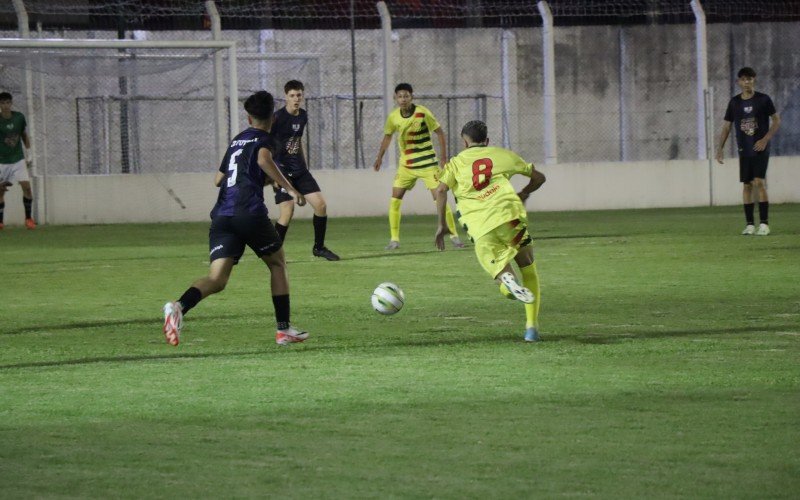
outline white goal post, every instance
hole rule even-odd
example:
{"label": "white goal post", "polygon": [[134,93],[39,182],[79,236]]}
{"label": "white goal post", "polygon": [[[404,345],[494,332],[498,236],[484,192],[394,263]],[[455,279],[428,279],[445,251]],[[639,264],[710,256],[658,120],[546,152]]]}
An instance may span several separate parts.
{"label": "white goal post", "polygon": [[[219,102],[208,108],[208,114],[215,122],[216,136],[211,147],[216,149],[217,162],[222,155],[231,137],[239,128],[239,109],[236,42],[222,40],[170,41],[77,39],[15,39],[0,39],[0,72],[13,71],[15,67],[25,81],[25,85],[18,85],[17,89],[24,95],[30,115],[34,103],[38,105],[41,116],[41,127],[33,131],[41,136],[32,135],[32,140],[43,146],[44,150],[33,149],[35,163],[32,174],[35,179],[38,216],[41,222],[47,222],[47,203],[45,194],[48,174],[48,166],[46,144],[52,139],[63,137],[63,133],[52,138],[47,137],[48,113],[52,112],[45,103],[45,92],[49,98],[58,82],[58,72],[51,73],[43,65],[51,64],[54,70],[73,72],[81,60],[81,55],[85,50],[86,58],[96,60],[102,65],[104,60],[116,62],[126,60],[133,65],[150,65],[148,69],[153,75],[171,71],[168,61],[175,61],[180,51],[211,54],[227,53],[228,75],[225,79],[223,65],[213,65],[214,78],[207,72],[202,84],[215,87],[214,99]],[[31,73],[51,74],[46,86],[43,79],[39,77],[39,86],[32,85],[34,78]],[[182,83],[193,82],[190,68],[184,68],[184,74],[189,72],[189,77],[184,77]],[[226,114],[224,103],[226,89],[229,107]],[[112,71],[106,71],[105,78],[116,78]],[[27,116],[27,120],[32,125],[36,120],[36,116]],[[229,88],[216,89],[221,83]],[[197,60],[204,60],[201,54]]]}

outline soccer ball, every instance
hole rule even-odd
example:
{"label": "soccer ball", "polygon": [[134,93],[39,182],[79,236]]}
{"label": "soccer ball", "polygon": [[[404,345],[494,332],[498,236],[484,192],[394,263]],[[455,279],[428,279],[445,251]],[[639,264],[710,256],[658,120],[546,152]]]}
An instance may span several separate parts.
{"label": "soccer ball", "polygon": [[385,282],[378,285],[372,294],[371,301],[373,308],[378,312],[385,315],[391,315],[397,313],[403,307],[405,300],[404,292],[394,283]]}

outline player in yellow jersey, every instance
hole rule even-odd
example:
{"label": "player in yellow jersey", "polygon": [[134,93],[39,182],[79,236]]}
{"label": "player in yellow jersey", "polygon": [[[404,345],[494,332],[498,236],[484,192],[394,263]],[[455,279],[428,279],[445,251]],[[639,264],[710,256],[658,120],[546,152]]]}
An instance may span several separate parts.
{"label": "player in yellow jersey", "polygon": [[[393,250],[399,248],[400,234],[401,204],[406,191],[411,190],[420,178],[432,194],[438,185],[438,175],[447,157],[445,135],[434,115],[425,107],[413,103],[413,87],[407,83],[401,83],[395,87],[395,100],[398,105],[388,116],[384,128],[384,136],[373,169],[379,171],[384,156],[394,133],[398,134],[399,163],[393,184],[392,195],[389,209],[390,241],[385,250]],[[455,247],[460,248],[464,246],[458,237],[454,219],[450,208],[446,206],[446,215],[451,241]],[[432,134],[437,134],[440,155],[438,158],[433,146]]]}
{"label": "player in yellow jersey", "polygon": [[[439,222],[435,238],[436,248],[444,250],[444,236],[447,232],[445,212],[447,190],[451,188],[456,199],[461,222],[475,244],[475,252],[482,267],[494,278],[500,281],[501,292],[525,303],[526,321],[525,341],[539,341],[538,320],[540,297],[539,280],[527,225],[527,214],[524,204],[530,194],[538,189],[546,180],[544,175],[512,151],[498,147],[488,146],[487,126],[483,121],[469,121],[460,132],[466,148],[446,164],[440,178],[440,183],[435,192]],[[508,179],[515,174],[527,175],[531,180],[518,194]],[[516,262],[522,274],[522,286],[518,281],[511,266],[512,260]]]}

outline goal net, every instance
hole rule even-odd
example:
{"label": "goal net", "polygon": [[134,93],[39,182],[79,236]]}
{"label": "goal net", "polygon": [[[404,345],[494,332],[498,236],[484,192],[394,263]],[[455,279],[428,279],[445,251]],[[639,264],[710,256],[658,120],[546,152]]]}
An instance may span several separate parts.
{"label": "goal net", "polygon": [[[34,111],[27,121],[35,126],[36,166],[38,175],[145,173],[207,171],[207,165],[218,160],[219,129],[228,136],[228,110],[216,117],[214,54],[230,47],[230,42],[160,43],[130,41],[114,45],[113,41],[0,40],[0,79],[9,83],[16,102],[29,104],[20,111]],[[222,96],[227,96],[231,88],[218,89]]]}

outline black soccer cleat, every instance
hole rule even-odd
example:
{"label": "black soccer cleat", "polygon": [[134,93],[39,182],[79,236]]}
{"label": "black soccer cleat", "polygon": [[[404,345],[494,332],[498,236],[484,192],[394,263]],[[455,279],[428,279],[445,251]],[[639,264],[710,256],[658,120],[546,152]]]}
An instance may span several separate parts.
{"label": "black soccer cleat", "polygon": [[329,261],[336,261],[340,260],[340,257],[326,247],[319,248],[313,248],[313,255],[317,257],[322,257]]}

